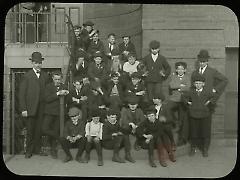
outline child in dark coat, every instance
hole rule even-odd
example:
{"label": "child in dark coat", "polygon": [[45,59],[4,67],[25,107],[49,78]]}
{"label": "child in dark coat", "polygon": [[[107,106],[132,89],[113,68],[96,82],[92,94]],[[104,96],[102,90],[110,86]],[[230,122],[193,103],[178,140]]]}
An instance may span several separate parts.
{"label": "child in dark coat", "polygon": [[64,136],[60,138],[60,143],[66,155],[66,156],[63,162],[68,162],[72,160],[73,159],[70,150],[70,148],[77,147],[78,149],[78,151],[76,155],[76,161],[81,162],[81,163],[84,162],[81,157],[83,152],[85,148],[86,139],[85,136],[85,123],[86,122],[82,121],[82,114],[81,110],[76,107],[72,107],[69,109],[68,116],[69,116],[71,120],[67,121],[64,127],[63,135]]}
{"label": "child in dark coat", "polygon": [[201,150],[202,150],[203,157],[207,157],[208,155],[209,141],[211,134],[211,113],[210,108],[212,103],[213,105],[216,101],[216,97],[213,92],[209,90],[204,88],[205,83],[205,79],[202,75],[198,74],[197,74],[192,77],[194,84],[194,88],[193,88],[188,92],[184,93],[182,97],[185,104],[188,106],[190,119],[190,139],[191,147],[190,156],[193,156],[195,154],[197,145],[199,145]]}
{"label": "child in dark coat", "polygon": [[120,163],[125,163],[125,161],[119,156],[119,152],[122,147],[124,147],[125,151],[125,157],[127,161],[133,162],[130,156],[130,144],[125,142],[127,141],[123,135],[121,128],[117,119],[118,112],[114,111],[116,110],[109,109],[107,112],[107,121],[105,121],[103,127],[102,144],[105,149],[113,149],[113,154],[112,161]]}

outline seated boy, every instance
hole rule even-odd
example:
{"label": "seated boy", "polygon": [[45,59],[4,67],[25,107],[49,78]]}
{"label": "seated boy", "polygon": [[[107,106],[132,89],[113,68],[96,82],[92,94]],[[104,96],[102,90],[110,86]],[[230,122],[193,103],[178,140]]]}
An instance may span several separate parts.
{"label": "seated boy", "polygon": [[[170,145],[172,150],[175,151],[176,149],[176,147],[173,135],[172,130],[175,124],[174,123],[169,117],[168,114],[167,104],[165,102],[164,104],[165,96],[161,93],[159,92],[155,94],[154,93],[152,102],[156,110],[156,119],[160,120],[162,123],[161,123],[164,128],[163,128],[170,141]],[[166,119],[164,120],[166,121],[162,121],[162,120]]]}
{"label": "seated boy", "polygon": [[122,108],[123,91],[123,87],[119,80],[119,74],[114,72],[111,75],[111,79],[112,80],[108,81],[107,86],[106,96],[108,97],[109,104],[109,108],[114,109],[120,112],[121,106]]}
{"label": "seated boy", "polygon": [[103,166],[102,151],[101,142],[100,142],[102,139],[102,128],[103,124],[100,121],[100,113],[98,109],[96,109],[92,112],[91,117],[92,115],[91,120],[90,122],[87,122],[85,129],[86,134],[85,135],[87,139],[86,146],[86,153],[85,160],[87,163],[90,159],[90,154],[92,147],[92,145],[94,145],[96,149],[98,157],[98,166]]}
{"label": "seated boy", "polygon": [[83,79],[78,77],[75,77],[73,81],[73,86],[74,88],[70,90],[70,91],[67,102],[69,107],[74,106],[75,106],[82,110],[83,115],[82,119],[85,121],[87,121],[87,115],[88,99],[90,91],[90,85],[88,84],[83,84]]}
{"label": "seated boy", "polygon": [[130,95],[136,95],[139,99],[139,107],[142,109],[144,109],[146,105],[146,104],[148,101],[148,97],[146,92],[146,88],[144,84],[141,80],[141,74],[138,72],[134,72],[131,76],[131,80],[126,86],[126,91],[125,89],[126,93],[125,92],[126,96],[126,97]]}
{"label": "seated boy", "polygon": [[123,67],[123,71],[124,71],[126,72],[130,75],[135,72],[137,72],[137,66],[139,65],[139,61],[136,61],[136,55],[134,53],[130,52],[127,56],[128,61],[124,63]]}
{"label": "seated boy", "polygon": [[[168,115],[171,121],[175,122],[179,125],[178,138],[178,145],[182,145],[186,143],[188,139],[188,130],[189,126],[187,114],[187,111],[181,100],[181,96],[184,92],[189,90],[191,82],[190,80],[190,76],[186,73],[187,69],[187,64],[184,62],[176,62],[175,65],[176,72],[171,75],[169,85],[170,94],[168,104],[167,102]],[[177,111],[178,113],[178,121],[176,121],[175,112]]]}
{"label": "seated boy", "polygon": [[192,79],[194,83],[194,88],[191,88],[189,92],[185,92],[182,97],[183,98],[183,102],[188,106],[190,119],[190,139],[191,147],[190,156],[193,156],[195,154],[197,145],[199,145],[201,150],[202,150],[203,157],[207,157],[208,155],[208,150],[210,142],[211,132],[211,122],[210,117],[211,113],[210,111],[212,103],[213,105],[216,101],[216,97],[213,92],[204,88],[205,84],[205,79],[202,75],[198,74],[197,74],[192,77]]}
{"label": "seated boy", "polygon": [[126,160],[132,160],[129,158],[130,152],[130,144],[128,143],[126,143],[126,139],[125,139],[121,130],[121,128],[117,119],[117,114],[119,113],[111,109],[110,108],[107,112],[107,121],[104,122],[103,129],[102,142],[102,146],[106,149],[113,149],[113,154],[112,161],[120,163],[125,163],[125,161],[119,156],[119,152],[122,147],[124,147],[125,150]]}
{"label": "seated boy", "polygon": [[87,75],[87,72],[89,63],[86,56],[87,56],[85,52],[81,50],[76,52],[76,63],[75,61],[71,67],[71,69],[73,77],[81,77],[81,78]]}
{"label": "seated boy", "polygon": [[[125,135],[131,148],[131,146],[129,138],[130,133],[131,134],[135,136],[136,134],[136,129],[141,122],[145,120],[145,117],[143,111],[139,108],[138,107],[138,97],[134,95],[130,96],[127,99],[128,108],[123,107],[121,112],[120,125],[124,134],[124,137]],[[134,146],[135,150],[139,150],[139,145],[138,147],[137,142],[135,142]],[[130,156],[129,157],[129,159],[132,159]],[[131,160],[133,161],[135,160]]]}
{"label": "seated boy", "polygon": [[90,84],[90,91],[88,101],[88,118],[91,117],[91,112],[92,114],[95,109],[99,109],[100,113],[101,120],[105,119],[106,115],[106,109],[107,109],[106,105],[108,100],[107,99],[105,93],[103,94],[100,92],[99,87],[95,84]]}
{"label": "seated boy", "polygon": [[102,61],[103,59],[103,54],[99,51],[98,51],[93,54],[94,61],[89,64],[88,70],[87,74],[91,83],[95,83],[98,85],[96,86],[102,87],[102,85],[107,78],[108,75],[107,70],[106,64]]}
{"label": "seated boy", "polygon": [[63,162],[67,162],[72,160],[73,159],[70,151],[70,148],[77,147],[78,149],[78,151],[76,155],[76,161],[80,162],[84,162],[83,161],[81,158],[83,152],[85,148],[86,139],[84,135],[85,135],[85,123],[86,122],[82,121],[82,114],[81,110],[76,107],[72,107],[69,109],[68,116],[69,116],[71,120],[67,121],[64,127],[63,135],[64,136],[60,138],[60,143],[66,155],[66,156]]}

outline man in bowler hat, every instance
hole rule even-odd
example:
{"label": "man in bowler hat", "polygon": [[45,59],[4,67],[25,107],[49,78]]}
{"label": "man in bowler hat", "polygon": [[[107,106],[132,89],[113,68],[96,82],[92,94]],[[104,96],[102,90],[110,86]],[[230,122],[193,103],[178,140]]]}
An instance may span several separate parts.
{"label": "man in bowler hat", "polygon": [[27,72],[24,76],[22,81],[21,81],[19,93],[19,103],[20,109],[22,116],[26,118],[27,136],[27,146],[26,151],[25,158],[30,158],[34,152],[38,153],[40,149],[39,144],[40,146],[41,132],[41,126],[43,117],[44,105],[44,90],[46,86],[50,79],[47,73],[41,70],[43,58],[41,52],[33,52],[30,59],[32,64],[32,69]]}
{"label": "man in bowler hat", "polygon": [[150,50],[150,54],[148,54],[145,58],[144,56],[143,62],[146,67],[148,74],[145,80],[147,86],[148,96],[149,94],[149,99],[152,99],[154,94],[160,91],[162,91],[162,82],[166,80],[170,74],[171,70],[171,68],[167,61],[165,57],[159,54],[160,49],[160,42],[155,40],[154,40],[149,43]]}
{"label": "man in bowler hat", "polygon": [[[211,91],[213,92],[215,101],[210,104],[210,111],[209,120],[211,123],[212,119],[212,115],[216,106],[216,102],[219,98],[225,89],[227,85],[228,81],[226,77],[215,69],[209,66],[208,63],[209,57],[210,59],[209,52],[205,49],[201,49],[197,57],[199,65],[199,68],[197,69],[192,73],[191,80],[192,86],[194,83],[194,78],[195,76],[200,74],[201,75],[205,78],[205,82],[204,89],[206,89],[206,91]],[[208,149],[210,144],[210,137],[211,139],[210,135],[209,138],[205,139],[205,142],[204,147],[206,153]],[[205,156],[208,156],[207,152],[206,154],[205,152]]]}

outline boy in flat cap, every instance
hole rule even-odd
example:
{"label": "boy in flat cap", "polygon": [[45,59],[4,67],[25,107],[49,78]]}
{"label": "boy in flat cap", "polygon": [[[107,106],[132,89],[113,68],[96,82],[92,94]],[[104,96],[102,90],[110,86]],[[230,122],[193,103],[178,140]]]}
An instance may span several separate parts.
{"label": "boy in flat cap", "polygon": [[63,132],[63,137],[60,138],[60,143],[66,155],[65,159],[62,161],[65,162],[65,163],[71,161],[73,158],[71,154],[70,149],[71,148],[77,147],[78,149],[78,151],[76,155],[76,161],[83,163],[84,161],[81,156],[82,156],[82,154],[85,149],[86,140],[85,133],[85,123],[86,122],[82,121],[82,114],[81,110],[76,107],[71,107],[68,112],[68,116],[71,118],[65,124]]}
{"label": "boy in flat cap", "polygon": [[[226,87],[228,82],[228,79],[221,73],[215,69],[209,66],[208,63],[209,57],[210,59],[209,52],[205,49],[201,49],[197,57],[199,65],[199,68],[194,71],[191,78],[192,85],[194,84],[193,77],[197,74],[201,74],[205,79],[205,83],[204,88],[208,90],[213,92],[216,100],[215,103],[211,103],[211,110],[210,112],[209,121],[212,121],[212,114],[214,113],[216,105],[217,100],[219,99]],[[210,145],[210,137],[207,141],[206,139],[206,147]]]}
{"label": "boy in flat cap", "polygon": [[[141,122],[145,120],[145,117],[143,112],[141,108],[138,107],[138,103],[139,99],[136,95],[131,95],[127,97],[127,108],[123,107],[121,111],[120,125],[123,131],[125,137],[128,141],[130,148],[131,146],[129,136],[130,134],[134,136],[136,136],[136,129],[139,125]],[[139,150],[139,145],[138,147],[137,142],[135,142],[134,146],[135,150]],[[127,158],[133,161],[129,152],[129,156],[125,158]]]}
{"label": "boy in flat cap", "polygon": [[25,158],[30,158],[33,153],[40,153],[41,137],[42,134],[41,129],[45,103],[44,100],[44,92],[46,85],[50,82],[50,78],[47,73],[41,70],[43,58],[41,52],[33,52],[30,59],[32,64],[32,69],[25,73],[23,79],[20,84],[19,95],[19,107],[22,117],[26,118],[27,138],[27,143]]}
{"label": "boy in flat cap", "polygon": [[[187,111],[183,104],[181,100],[181,95],[186,91],[188,91],[191,85],[191,81],[190,76],[186,71],[187,71],[187,64],[184,62],[176,62],[175,65],[175,71],[170,77],[169,88],[170,92],[169,101],[168,100],[167,106],[169,117],[172,122],[177,122],[179,125],[178,141],[177,145],[181,145],[186,143],[188,139],[188,130],[189,126],[187,114]],[[178,114],[178,121],[174,114],[177,110]]]}
{"label": "boy in flat cap", "polygon": [[82,27],[78,25],[76,25],[73,27],[74,33],[75,36],[74,37],[73,44],[73,48],[74,52],[78,52],[76,51],[80,50],[86,51],[86,48],[84,42],[84,38],[82,32]]}
{"label": "boy in flat cap", "polygon": [[81,32],[82,38],[83,36],[84,45],[86,49],[87,50],[89,46],[90,42],[92,39],[93,34],[98,30],[95,30],[94,27],[94,23],[90,21],[87,21],[83,23],[83,27]]}
{"label": "boy in flat cap", "polygon": [[183,101],[187,106],[189,110],[190,122],[190,139],[191,147],[190,156],[193,156],[195,154],[197,145],[199,145],[203,155],[203,157],[207,157],[208,156],[208,152],[209,144],[211,133],[211,122],[210,118],[211,114],[211,109],[210,111],[211,104],[215,104],[216,100],[216,95],[215,97],[214,92],[206,88],[205,87],[205,77],[199,74],[195,74],[192,78],[192,79],[194,83],[194,87],[188,92],[186,92],[182,95]]}
{"label": "boy in flat cap", "polygon": [[131,42],[130,37],[131,36],[125,35],[122,36],[123,42],[119,44],[119,49],[120,53],[122,56],[122,60],[123,62],[127,62],[127,58],[128,60],[127,56],[129,53],[130,52],[134,53],[135,55],[136,53],[135,45]]}
{"label": "boy in flat cap", "polygon": [[114,72],[110,74],[111,79],[112,80],[108,81],[106,91],[106,95],[108,99],[109,103],[109,108],[114,109],[120,112],[123,102],[124,94],[123,90],[123,86],[119,80],[120,76],[118,73]]}
{"label": "boy in flat cap", "polygon": [[[154,149],[160,145],[161,143],[160,135],[162,131],[160,124],[160,120],[159,122],[156,118],[156,110],[154,107],[150,106],[147,110],[146,108],[146,113],[147,119],[140,123],[136,130],[138,141],[137,141],[140,146],[144,149],[148,149],[149,163],[150,166],[153,167],[157,167],[155,163],[154,162]],[[159,162],[164,165],[165,164],[161,161]],[[162,159],[159,158],[159,160],[162,160]]]}
{"label": "boy in flat cap", "polygon": [[91,115],[94,111],[95,109],[99,109],[100,113],[101,120],[105,119],[106,113],[106,105],[108,101],[104,92],[103,94],[100,88],[97,84],[91,83],[90,85],[90,89],[91,89],[89,94],[88,103],[88,117],[91,117]]}
{"label": "boy in flat cap", "polygon": [[62,83],[62,74],[60,71],[56,71],[52,73],[52,76],[53,82],[48,84],[45,89],[44,96],[45,103],[44,112],[44,118],[42,128],[42,133],[50,137],[49,138],[51,147],[51,155],[55,160],[57,157],[57,144],[59,140],[60,120],[60,97],[64,97],[69,94],[69,91],[68,91],[66,86]]}
{"label": "boy in flat cap", "polygon": [[120,163],[125,163],[125,162],[119,155],[119,153],[120,149],[124,147],[125,151],[126,158],[129,152],[130,147],[128,146],[130,145],[125,142],[126,139],[123,136],[123,134],[117,118],[118,112],[114,111],[116,110],[109,109],[107,112],[107,121],[105,121],[103,127],[102,144],[105,149],[108,149],[113,150],[113,154],[112,161]]}
{"label": "boy in flat cap", "polygon": [[85,131],[86,132],[85,137],[87,138],[86,149],[86,153],[85,160],[87,163],[90,159],[90,153],[93,145],[94,145],[97,152],[98,158],[98,166],[103,166],[102,151],[101,143],[102,137],[102,129],[103,123],[100,122],[100,110],[98,109],[94,109],[91,114],[91,120],[86,124]]}
{"label": "boy in flat cap", "polygon": [[159,42],[155,40],[151,41],[149,45],[150,49],[150,54],[149,54],[143,58],[143,62],[145,65],[148,72],[148,74],[146,77],[145,82],[146,82],[149,99],[152,99],[154,93],[155,94],[157,92],[162,91],[162,82],[166,80],[170,74],[171,70],[171,68],[167,61],[165,57],[159,54],[160,49],[160,42]]}
{"label": "boy in flat cap", "polygon": [[146,90],[146,86],[145,88],[144,82],[141,81],[141,74],[138,72],[135,72],[130,75],[131,81],[127,83],[125,91],[126,97],[128,97],[130,95],[136,95],[139,99],[139,104],[140,108],[144,109],[146,104],[148,101],[148,96]]}
{"label": "boy in flat cap", "polygon": [[108,75],[106,64],[103,61],[103,54],[99,51],[98,51],[93,54],[94,62],[91,62],[89,65],[87,74],[89,77],[90,82],[93,82],[97,84],[98,86],[102,87],[103,82],[107,79]]}
{"label": "boy in flat cap", "polygon": [[[165,97],[162,93],[158,92],[160,93],[155,94],[152,101],[153,105],[153,106],[156,110],[156,119],[160,121],[162,132],[160,136],[162,143],[158,148],[160,161],[163,166],[167,166],[165,159],[169,158],[172,162],[175,162],[176,161],[175,157],[174,152],[176,149],[175,141],[173,135],[172,128],[173,130],[173,121],[169,118],[168,114],[167,105],[165,101],[164,103]],[[168,154],[168,158],[164,152],[164,150],[166,150]]]}

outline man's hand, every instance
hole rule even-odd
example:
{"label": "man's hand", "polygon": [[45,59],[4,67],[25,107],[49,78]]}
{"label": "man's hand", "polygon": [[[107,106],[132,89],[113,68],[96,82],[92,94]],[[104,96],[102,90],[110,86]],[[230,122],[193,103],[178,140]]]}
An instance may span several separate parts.
{"label": "man's hand", "polygon": [[97,143],[100,141],[100,138],[97,136],[92,140]]}
{"label": "man's hand", "polygon": [[83,101],[87,100],[88,99],[87,96],[81,96],[80,100]]}
{"label": "man's hand", "polygon": [[117,133],[113,133],[112,136],[117,136],[119,134]]}
{"label": "man's hand", "polygon": [[102,105],[98,107],[100,108],[98,109],[103,109],[107,106],[104,105]]}
{"label": "man's hand", "polygon": [[215,93],[216,93],[216,91],[213,87],[212,92]]}
{"label": "man's hand", "polygon": [[136,93],[136,95],[140,95],[141,96],[145,94],[145,91],[140,91]]}
{"label": "man's hand", "polygon": [[160,70],[159,72],[161,76],[165,77],[166,76],[163,71],[164,70]]}
{"label": "man's hand", "polygon": [[188,101],[187,103],[188,105],[192,105],[192,102]]}
{"label": "man's hand", "polygon": [[141,75],[144,76],[148,76],[148,72],[149,73],[147,70],[144,74]]}
{"label": "man's hand", "polygon": [[79,103],[79,99],[78,99],[74,97],[72,97],[72,101],[75,102]]}
{"label": "man's hand", "polygon": [[129,51],[123,51],[123,53],[126,57],[129,53]]}
{"label": "man's hand", "polygon": [[203,105],[207,105],[206,106],[211,102],[209,100]]}
{"label": "man's hand", "polygon": [[90,142],[91,142],[92,138],[89,134],[87,137],[87,141]]}
{"label": "man's hand", "polygon": [[27,111],[23,111],[22,114],[23,117],[27,117],[28,116],[28,112]]}
{"label": "man's hand", "polygon": [[159,119],[160,122],[166,122],[166,117],[164,116],[160,116]]}
{"label": "man's hand", "polygon": [[119,131],[117,134],[119,135],[123,135],[123,133]]}

